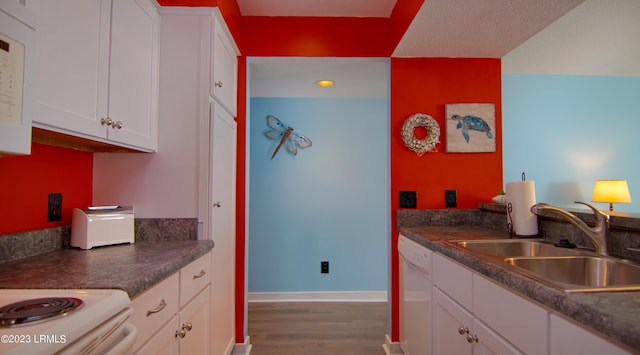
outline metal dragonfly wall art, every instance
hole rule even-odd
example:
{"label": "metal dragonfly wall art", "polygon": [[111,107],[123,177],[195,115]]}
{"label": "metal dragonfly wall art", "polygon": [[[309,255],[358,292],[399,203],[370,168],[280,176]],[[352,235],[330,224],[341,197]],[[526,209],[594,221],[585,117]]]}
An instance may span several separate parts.
{"label": "metal dragonfly wall art", "polygon": [[268,138],[274,140],[280,140],[271,157],[272,160],[278,152],[280,148],[284,145],[286,150],[293,155],[297,155],[297,148],[306,148],[311,146],[312,144],[311,140],[307,137],[301,134],[296,133],[292,127],[284,125],[279,119],[271,115],[266,116],[267,124],[271,129],[265,132],[264,135]]}

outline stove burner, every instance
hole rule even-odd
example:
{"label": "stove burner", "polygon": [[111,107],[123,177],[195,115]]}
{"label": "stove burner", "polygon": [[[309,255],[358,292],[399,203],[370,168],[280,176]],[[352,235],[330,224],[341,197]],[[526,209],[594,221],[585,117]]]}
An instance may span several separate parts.
{"label": "stove burner", "polygon": [[65,315],[79,308],[84,303],[81,299],[70,297],[50,297],[48,298],[41,298],[22,301],[0,307],[0,327],[10,327],[30,323],[47,320]]}

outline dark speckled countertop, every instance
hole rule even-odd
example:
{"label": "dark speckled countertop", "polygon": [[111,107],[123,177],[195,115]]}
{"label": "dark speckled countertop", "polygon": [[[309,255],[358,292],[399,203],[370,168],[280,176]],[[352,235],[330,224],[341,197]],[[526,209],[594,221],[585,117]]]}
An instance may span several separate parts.
{"label": "dark speckled countertop", "polygon": [[484,227],[462,226],[429,226],[422,227],[401,228],[400,232],[416,242],[451,258],[483,275],[500,283],[515,292],[539,303],[556,312],[571,318],[587,327],[631,348],[636,352],[640,352],[640,292],[607,292],[585,293],[566,293],[560,290],[550,287],[519,274],[513,271],[504,263],[470,253],[441,242],[453,239],[485,239],[508,238],[507,234],[502,231]]}
{"label": "dark speckled countertop", "polygon": [[132,299],[157,283],[204,254],[213,248],[213,241],[203,241],[189,240],[187,241],[158,241],[138,242],[133,244],[98,247],[90,250],[72,249],[64,249],[5,263],[0,264],[0,288],[8,288],[37,289],[44,288],[67,289],[121,289],[127,292]]}

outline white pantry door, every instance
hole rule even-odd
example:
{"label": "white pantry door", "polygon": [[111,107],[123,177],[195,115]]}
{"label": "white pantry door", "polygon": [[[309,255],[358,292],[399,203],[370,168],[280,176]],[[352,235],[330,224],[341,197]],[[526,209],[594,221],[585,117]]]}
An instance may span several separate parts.
{"label": "white pantry door", "polygon": [[212,132],[211,155],[212,196],[210,208],[211,213],[210,224],[211,238],[215,244],[213,250],[212,271],[212,354],[229,354],[234,344],[235,284],[235,232],[236,156],[236,123],[231,115],[216,102],[212,102],[210,115]]}

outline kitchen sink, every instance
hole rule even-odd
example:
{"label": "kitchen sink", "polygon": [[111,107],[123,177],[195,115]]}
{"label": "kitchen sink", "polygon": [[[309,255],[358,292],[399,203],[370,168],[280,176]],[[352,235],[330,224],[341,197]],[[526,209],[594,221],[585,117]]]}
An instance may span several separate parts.
{"label": "kitchen sink", "polygon": [[514,257],[506,258],[505,262],[514,266],[519,270],[531,277],[546,284],[569,292],[625,291],[635,291],[640,290],[640,265],[622,260],[604,256],[564,256],[562,257]]}
{"label": "kitchen sink", "polygon": [[617,258],[601,255],[584,248],[567,248],[555,246],[552,242],[537,238],[525,239],[464,240],[450,240],[445,243],[483,257],[492,259],[512,265],[514,271],[538,281],[567,292],[631,291],[640,291],[640,265]]}
{"label": "kitchen sink", "polygon": [[451,240],[446,243],[451,245],[492,256],[509,257],[515,257],[524,256],[528,257],[543,256],[566,256],[587,255],[594,254],[586,249],[557,247],[552,243],[543,239],[497,239],[495,240]]}

